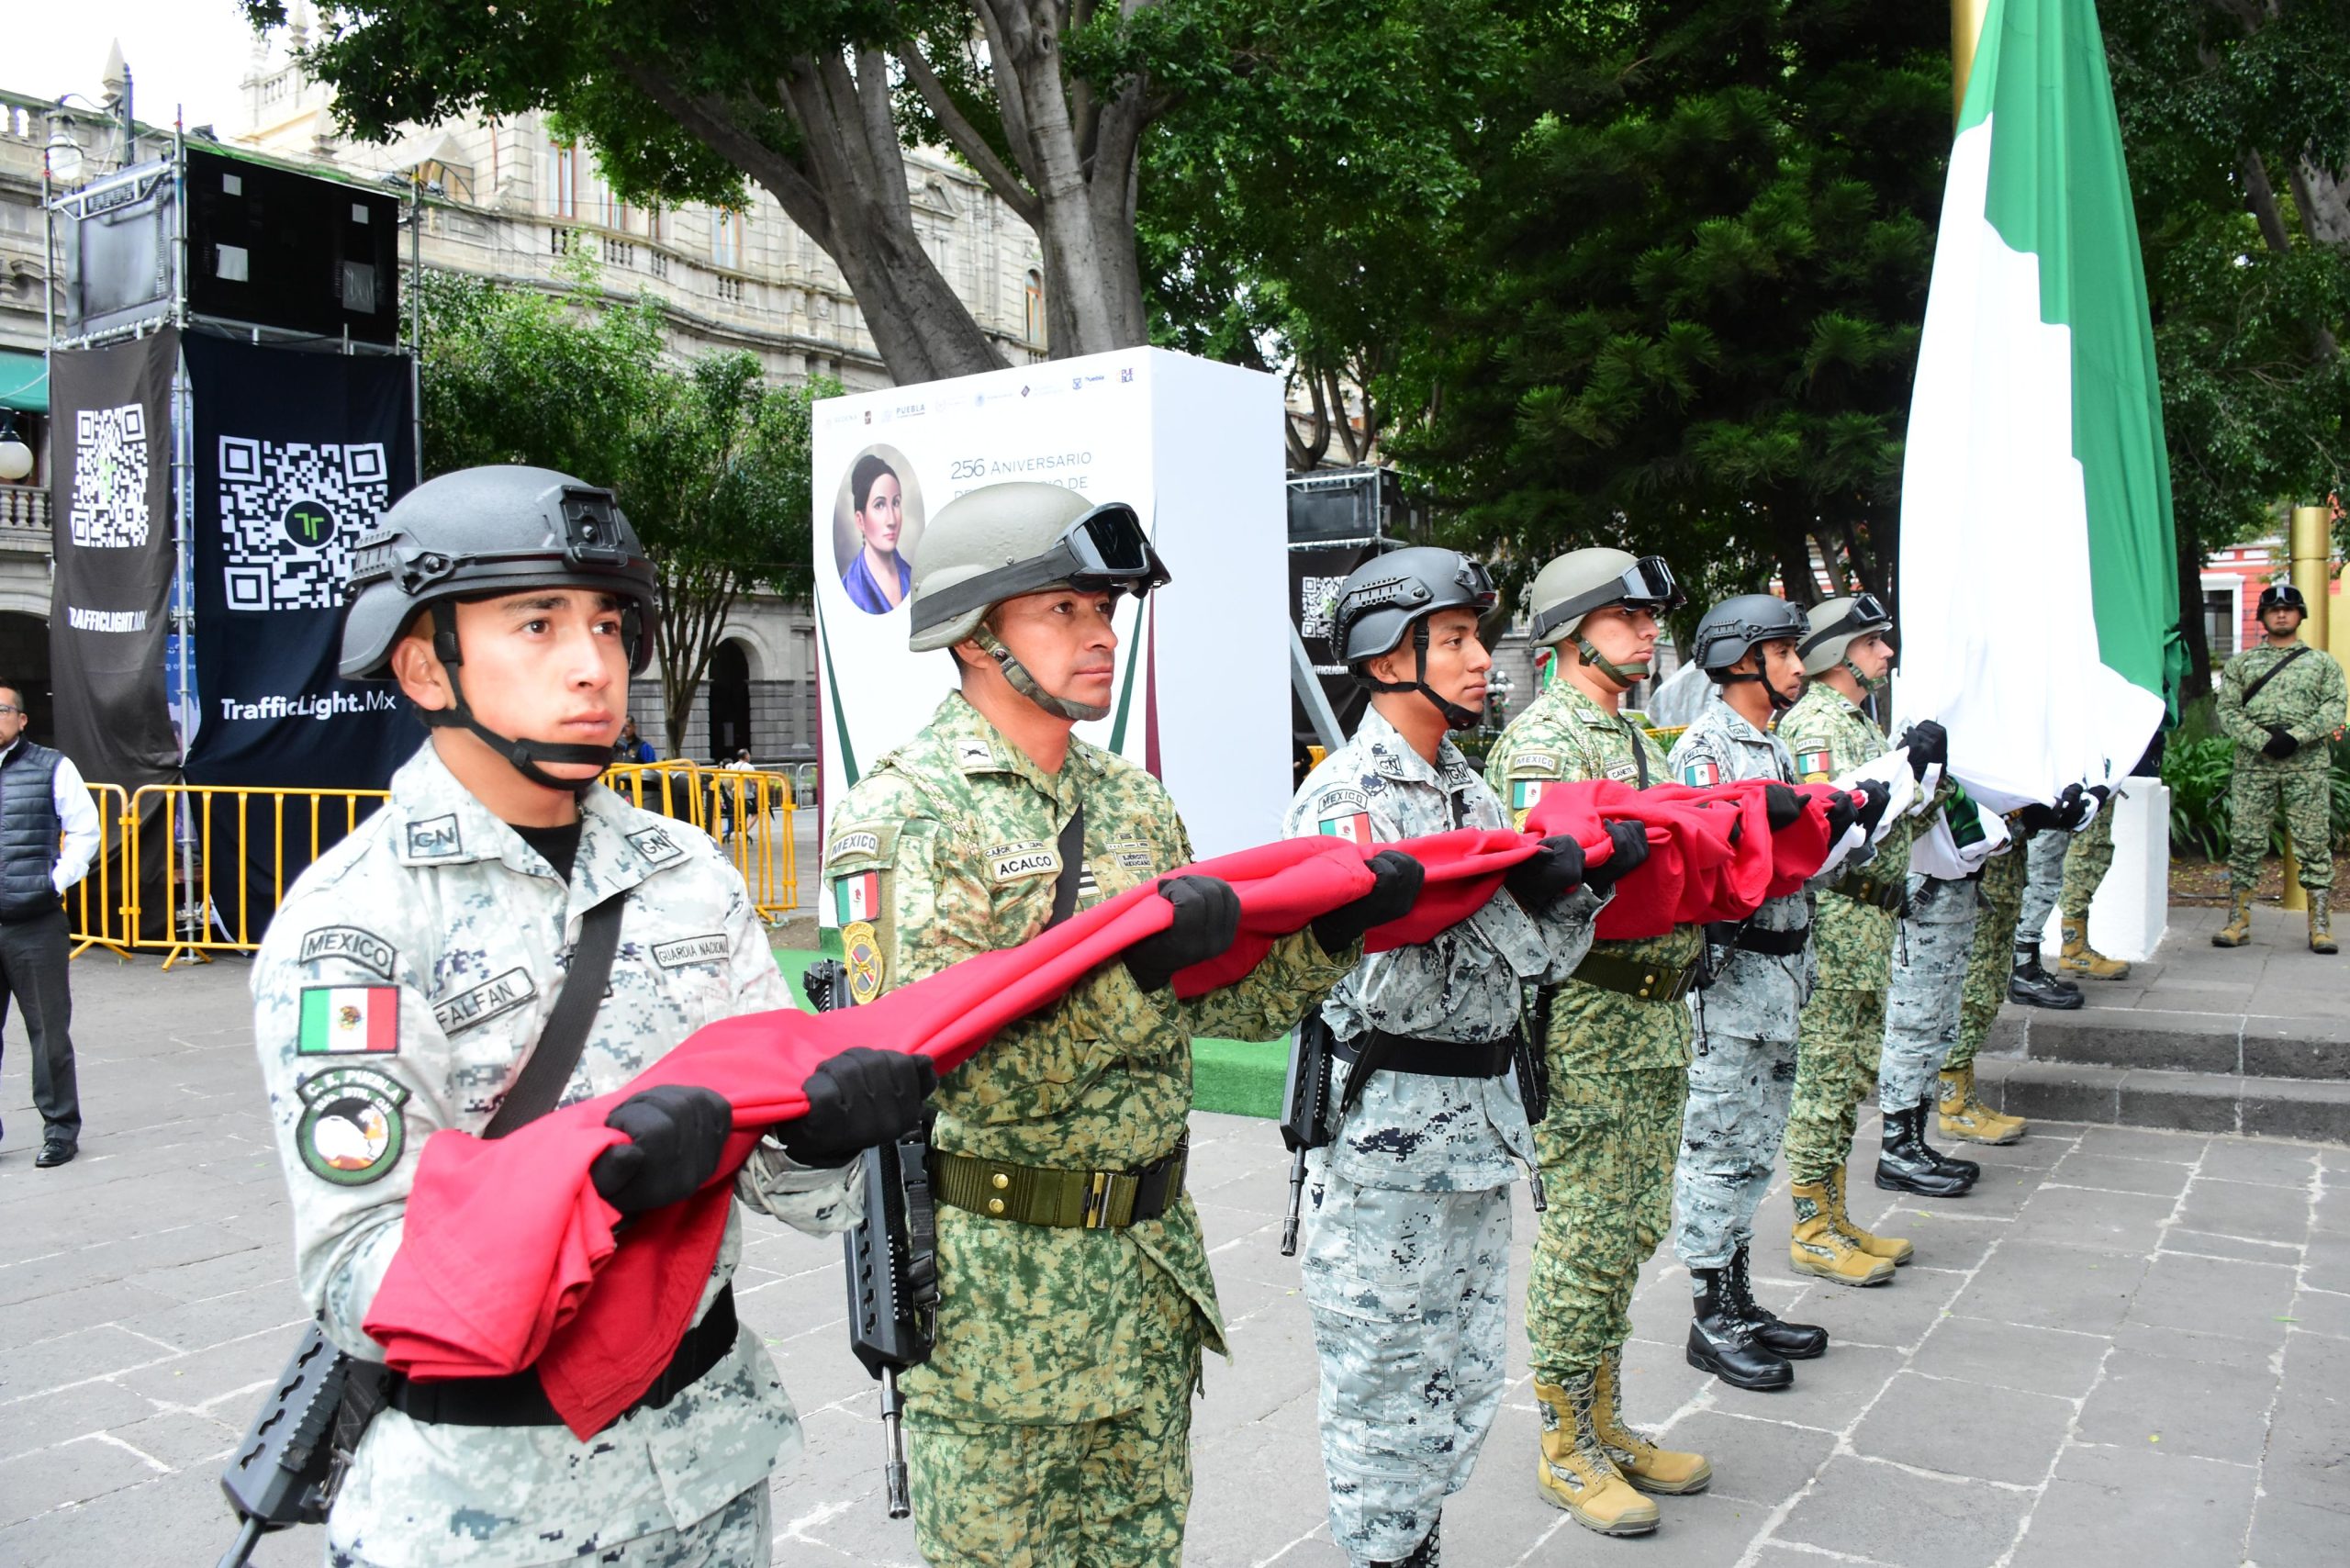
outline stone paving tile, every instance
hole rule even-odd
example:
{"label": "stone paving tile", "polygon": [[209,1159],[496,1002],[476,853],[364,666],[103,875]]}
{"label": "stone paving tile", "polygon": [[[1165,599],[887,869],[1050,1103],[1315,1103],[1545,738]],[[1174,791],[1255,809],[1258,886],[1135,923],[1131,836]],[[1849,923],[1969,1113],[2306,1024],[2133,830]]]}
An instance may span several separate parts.
{"label": "stone paving tile", "polygon": [[[1639,1555],[1647,1568],[1909,1567],[2058,1562],[2065,1568],[2239,1562],[2248,1536],[2257,1568],[2350,1562],[2350,1518],[2340,1459],[2350,1444],[2350,1154],[2306,1146],[2043,1123],[2017,1147],[1964,1150],[1986,1168],[1976,1193],[1945,1204],[1874,1191],[1873,1117],[1853,1159],[1855,1215],[1920,1250],[1890,1288],[1831,1288],[1787,1269],[1785,1184],[1776,1183],[1757,1220],[1757,1292],[1783,1315],[1831,1325],[1837,1342],[1779,1395],[1732,1391],[1686,1365],[1687,1274],[1666,1254],[1643,1269],[1625,1368],[1629,1414],[1669,1444],[1707,1452],[1718,1477],[1708,1495],[1662,1500],[1665,1527],[1644,1543],[1597,1542],[1539,1498],[1531,1480],[1539,1427],[1525,1365],[1523,1290],[1533,1218],[1522,1186],[1516,1196],[1508,1390],[1478,1471],[1447,1511],[1449,1561],[1479,1568]],[[166,1006],[175,1026],[134,1050],[89,1052],[83,1075],[95,1113],[84,1159],[40,1182],[16,1145],[0,1150],[9,1221],[0,1238],[0,1563],[158,1568],[215,1558],[230,1538],[216,1471],[292,1337],[291,1235],[243,1022],[245,966],[222,964],[159,978],[150,964],[76,969],[78,1012],[102,1037]],[[1194,1122],[1195,1175],[1237,1361],[1211,1360],[1194,1417],[1195,1501],[1184,1562],[1197,1568],[1336,1568],[1315,1424],[1315,1365],[1295,1265],[1275,1248],[1287,1166],[1267,1124],[1204,1115]],[[744,1320],[769,1343],[805,1419],[806,1450],[776,1485],[776,1561],[798,1568],[868,1568],[915,1562],[912,1529],[882,1510],[876,1385],[845,1351],[838,1243],[753,1223],[738,1294]],[[320,1561],[319,1530],[272,1536],[255,1558],[265,1568]],[[28,1097],[20,1048],[0,1062],[0,1112],[21,1127]],[[2307,1195],[2322,1182],[2330,1195],[2309,1226]]]}

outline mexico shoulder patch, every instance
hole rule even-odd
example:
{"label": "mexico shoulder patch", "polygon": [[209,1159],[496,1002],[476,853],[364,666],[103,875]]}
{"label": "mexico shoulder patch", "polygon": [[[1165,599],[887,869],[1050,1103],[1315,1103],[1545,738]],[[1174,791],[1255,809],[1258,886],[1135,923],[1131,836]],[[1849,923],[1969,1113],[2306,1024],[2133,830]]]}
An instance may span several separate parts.
{"label": "mexico shoulder patch", "polygon": [[392,986],[308,987],[300,991],[297,1051],[298,1055],[396,1054],[398,1047],[399,991]]}
{"label": "mexico shoulder patch", "polygon": [[845,926],[853,922],[869,922],[878,916],[880,899],[880,878],[878,870],[835,877],[833,886],[836,920]]}
{"label": "mexico shoulder patch", "polygon": [[1832,770],[1832,753],[1828,747],[1807,748],[1797,753],[1796,758],[1796,771],[1806,783],[1828,781]]}
{"label": "mexico shoulder patch", "polygon": [[1513,778],[1511,782],[1511,793],[1510,805],[1512,810],[1521,812],[1529,810],[1538,803],[1550,780],[1525,778]]}
{"label": "mexico shoulder patch", "polygon": [[1710,758],[1695,757],[1684,765],[1681,770],[1681,780],[1684,785],[1702,788],[1716,786],[1721,780],[1721,771],[1718,764]]}
{"label": "mexico shoulder patch", "polygon": [[1360,846],[1368,846],[1373,842],[1371,820],[1366,812],[1342,812],[1336,815],[1321,817],[1318,822],[1318,831],[1321,835],[1339,837]]}
{"label": "mexico shoulder patch", "polygon": [[879,995],[885,980],[884,966],[874,924],[862,919],[845,924],[842,930],[844,961],[852,1002],[859,1005],[868,1004]]}
{"label": "mexico shoulder patch", "polygon": [[306,1106],[297,1128],[297,1146],[306,1168],[324,1181],[344,1186],[366,1185],[387,1174],[402,1157],[405,1142],[404,1105],[411,1092],[389,1075],[371,1067],[329,1069],[306,1079],[297,1091]]}

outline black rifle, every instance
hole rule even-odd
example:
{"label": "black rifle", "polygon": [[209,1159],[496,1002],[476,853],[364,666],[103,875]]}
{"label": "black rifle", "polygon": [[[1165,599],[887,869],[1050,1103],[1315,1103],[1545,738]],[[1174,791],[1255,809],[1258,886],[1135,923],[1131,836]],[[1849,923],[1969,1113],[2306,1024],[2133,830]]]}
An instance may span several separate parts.
{"label": "black rifle", "polygon": [[1317,1007],[1306,1013],[1296,1029],[1285,1086],[1281,1130],[1284,1144],[1293,1154],[1288,1204],[1280,1249],[1283,1257],[1295,1256],[1308,1150],[1326,1146],[1332,1137],[1329,1116],[1336,1037]]}
{"label": "black rifle", "polygon": [[[865,1201],[863,1217],[844,1237],[851,1349],[858,1360],[881,1384],[881,1413],[885,1432],[885,1490],[890,1518],[909,1518],[911,1504],[902,1428],[903,1401],[897,1383],[900,1372],[926,1361],[934,1347],[939,1295],[936,1270],[934,1209],[927,1171],[927,1131],[866,1150],[859,1158]],[[830,1011],[851,1002],[845,967],[835,960],[822,960],[807,969],[801,987],[816,1012]]]}
{"label": "black rifle", "polygon": [[219,1561],[218,1568],[242,1568],[264,1533],[296,1525],[323,1523],[359,1439],[383,1401],[386,1369],[376,1363],[354,1360],[333,1347],[314,1323],[282,1373],[272,1395],[232,1455],[220,1484],[243,1524],[235,1543]]}

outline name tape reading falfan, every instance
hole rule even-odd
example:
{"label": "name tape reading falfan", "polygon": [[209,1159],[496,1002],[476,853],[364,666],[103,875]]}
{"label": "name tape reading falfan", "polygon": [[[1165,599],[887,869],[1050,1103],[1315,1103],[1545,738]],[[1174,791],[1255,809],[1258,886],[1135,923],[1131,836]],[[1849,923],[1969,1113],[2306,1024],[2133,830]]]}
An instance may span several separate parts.
{"label": "name tape reading falfan", "polygon": [[455,1035],[530,1002],[536,994],[536,987],[526,969],[517,967],[434,1005],[434,1017],[444,1035]]}

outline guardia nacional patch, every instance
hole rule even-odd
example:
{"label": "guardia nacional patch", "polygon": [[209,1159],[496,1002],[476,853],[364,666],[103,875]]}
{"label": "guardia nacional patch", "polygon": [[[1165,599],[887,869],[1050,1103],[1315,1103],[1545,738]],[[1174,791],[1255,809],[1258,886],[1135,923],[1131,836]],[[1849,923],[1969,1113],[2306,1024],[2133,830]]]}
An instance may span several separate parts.
{"label": "guardia nacional patch", "polygon": [[372,1067],[330,1069],[304,1080],[297,1090],[306,1107],[297,1127],[297,1146],[305,1166],[318,1178],[337,1185],[362,1186],[381,1179],[400,1160],[406,1141],[403,1108],[411,1092],[386,1073]]}
{"label": "guardia nacional patch", "polygon": [[842,939],[845,969],[852,1001],[857,1005],[868,1004],[879,995],[884,983],[884,966],[874,925],[863,920],[852,922],[842,928]]}

